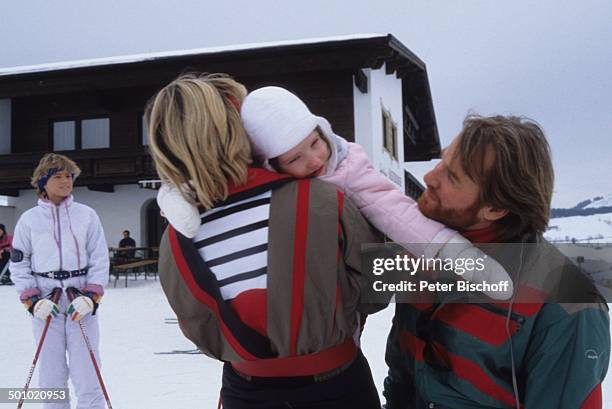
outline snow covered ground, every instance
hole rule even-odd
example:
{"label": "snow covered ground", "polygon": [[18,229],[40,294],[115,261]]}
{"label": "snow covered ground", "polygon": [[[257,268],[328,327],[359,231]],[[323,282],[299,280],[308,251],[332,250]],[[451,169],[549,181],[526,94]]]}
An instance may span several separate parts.
{"label": "snow covered ground", "polygon": [[[114,409],[150,409],[191,408],[216,409],[220,384],[221,364],[202,355],[170,354],[155,354],[177,350],[190,350],[195,347],[182,336],[176,324],[165,323],[166,319],[174,316],[157,281],[140,279],[129,282],[129,288],[124,288],[120,282],[117,288],[108,287],[100,309],[102,371]],[[32,335],[29,315],[18,302],[13,286],[0,286],[0,326],[3,336],[0,351],[0,387],[23,387],[36,345]],[[370,363],[376,383],[380,391],[386,371],[384,360],[384,348],[393,312],[393,306],[368,318],[363,340],[363,349]],[[612,376],[604,384],[604,407],[612,407]],[[41,404],[24,404],[24,408],[41,408]],[[0,403],[0,408],[9,408],[17,405]]]}
{"label": "snow covered ground", "polygon": [[597,214],[586,216],[576,216],[551,219],[549,223],[549,230],[545,232],[545,237],[549,240],[555,242],[569,242],[574,238],[579,242],[608,243],[612,242],[612,213],[606,213],[604,214]]}

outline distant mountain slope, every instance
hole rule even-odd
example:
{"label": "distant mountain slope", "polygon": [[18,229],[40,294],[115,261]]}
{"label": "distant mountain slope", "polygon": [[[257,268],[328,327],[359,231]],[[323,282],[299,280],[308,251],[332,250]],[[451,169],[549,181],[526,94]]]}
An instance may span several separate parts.
{"label": "distant mountain slope", "polygon": [[612,194],[611,194],[606,197],[598,197],[594,198],[592,202],[586,206],[585,205],[585,209],[594,208],[599,208],[612,207]]}
{"label": "distant mountain slope", "polygon": [[598,214],[603,214],[612,213],[612,194],[605,196],[599,196],[592,199],[588,199],[580,202],[575,206],[571,208],[553,208],[551,211],[551,218],[560,218],[578,216],[588,216]]}

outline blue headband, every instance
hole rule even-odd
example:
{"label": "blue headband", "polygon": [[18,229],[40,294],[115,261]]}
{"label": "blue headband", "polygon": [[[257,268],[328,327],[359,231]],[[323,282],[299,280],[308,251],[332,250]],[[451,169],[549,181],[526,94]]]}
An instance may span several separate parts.
{"label": "blue headband", "polygon": [[[61,171],[63,170],[59,168],[51,168],[47,171],[46,175],[44,175],[39,179],[38,183],[38,187],[40,191],[43,191],[48,181],[52,176]],[[73,180],[74,180],[74,173],[70,174]]]}

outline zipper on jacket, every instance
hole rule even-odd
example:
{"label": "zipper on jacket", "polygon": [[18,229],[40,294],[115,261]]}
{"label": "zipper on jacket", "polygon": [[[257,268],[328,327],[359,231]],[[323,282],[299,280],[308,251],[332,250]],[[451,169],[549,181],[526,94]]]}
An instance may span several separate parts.
{"label": "zipper on jacket", "polygon": [[62,247],[61,226],[60,217],[60,206],[56,206],[57,219],[58,239],[59,259],[60,262],[59,269],[61,271],[63,270],[63,266]]}

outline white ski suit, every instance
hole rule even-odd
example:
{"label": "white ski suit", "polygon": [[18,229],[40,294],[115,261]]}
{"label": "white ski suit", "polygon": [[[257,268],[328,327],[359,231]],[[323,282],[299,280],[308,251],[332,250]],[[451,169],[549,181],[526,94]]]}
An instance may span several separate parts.
{"label": "white ski suit", "polygon": [[[99,217],[90,207],[74,202],[71,195],[57,206],[48,200],[40,199],[37,206],[23,213],[16,225],[13,243],[14,252],[10,267],[13,281],[22,301],[40,291],[42,298],[58,286],[64,290],[59,301],[60,314],[51,321],[38,362],[40,388],[67,388],[68,377],[72,381],[77,399],[77,409],[104,409],[105,402],[78,322],[72,321],[65,311],[70,303],[64,289],[74,287],[82,290],[87,286],[99,287],[102,292],[108,281],[109,267],[109,258],[107,245]],[[99,341],[98,317],[90,314],[81,320],[98,364],[101,365],[98,347]],[[87,274],[60,280],[37,276],[33,274],[64,270],[68,272],[87,268]],[[32,317],[35,340],[39,340],[45,323],[42,320]],[[44,409],[70,409],[70,402],[62,403],[45,403]],[[66,360],[67,351],[69,366]]]}

